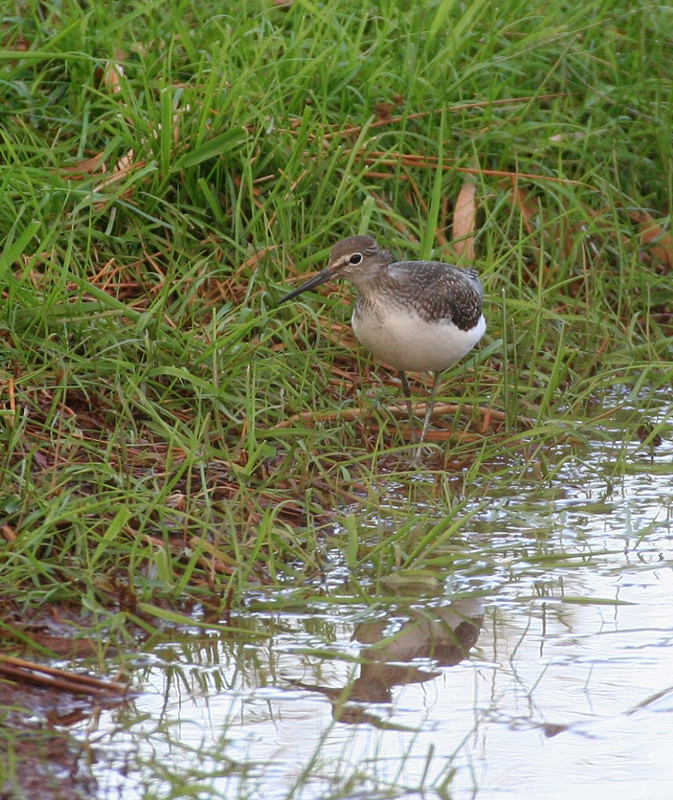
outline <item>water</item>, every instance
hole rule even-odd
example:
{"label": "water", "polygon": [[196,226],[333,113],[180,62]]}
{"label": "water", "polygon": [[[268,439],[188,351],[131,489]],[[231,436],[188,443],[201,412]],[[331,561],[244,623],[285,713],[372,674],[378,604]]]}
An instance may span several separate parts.
{"label": "water", "polygon": [[[613,445],[598,443],[590,456],[564,461],[551,486],[520,485],[499,496],[492,481],[489,502],[461,533],[462,561],[450,574],[420,576],[418,585],[402,584],[397,601],[346,603],[312,601],[297,613],[288,613],[281,597],[267,599],[233,624],[265,636],[226,635],[195,629],[156,644],[138,659],[136,678],[144,692],[125,709],[102,713],[94,736],[100,759],[95,769],[103,796],[129,798],[210,797],[317,798],[441,797],[516,800],[601,800],[670,800],[673,794],[673,447],[665,441],[651,453],[633,442],[616,475]],[[335,586],[343,587],[344,568],[334,553]]]}

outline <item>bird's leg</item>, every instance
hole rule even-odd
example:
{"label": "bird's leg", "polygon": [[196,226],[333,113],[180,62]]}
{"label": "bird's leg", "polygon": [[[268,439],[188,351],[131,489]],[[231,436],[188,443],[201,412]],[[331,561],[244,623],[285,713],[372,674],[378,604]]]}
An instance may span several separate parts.
{"label": "bird's leg", "polygon": [[439,372],[435,372],[434,382],[429,396],[426,402],[426,411],[420,438],[416,452],[412,462],[413,467],[418,468],[423,465],[423,457],[425,448],[423,444],[428,430],[435,402],[435,395],[439,380]]}
{"label": "bird's leg", "polygon": [[415,444],[416,440],[414,425],[414,415],[413,411],[411,390],[405,372],[401,369],[400,376],[408,412],[410,429],[410,434],[411,442]]}
{"label": "bird's leg", "polygon": [[430,394],[426,403],[426,411],[420,439],[421,444],[424,442],[429,426],[435,404],[436,392],[438,385],[440,372],[435,372],[433,385]]}

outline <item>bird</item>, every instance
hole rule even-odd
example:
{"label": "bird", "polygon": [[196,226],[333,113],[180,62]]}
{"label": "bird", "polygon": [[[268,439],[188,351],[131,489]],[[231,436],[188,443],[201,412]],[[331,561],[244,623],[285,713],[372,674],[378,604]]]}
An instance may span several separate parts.
{"label": "bird", "polygon": [[434,372],[434,381],[428,401],[419,442],[421,446],[426,436],[433,412],[439,375],[469,353],[486,332],[486,322],[483,312],[483,290],[477,271],[438,261],[397,261],[370,236],[356,235],[339,241],[332,247],[327,267],[278,300],[278,306],[330,280],[343,278],[351,282],[358,291],[353,307],[351,322],[355,337],[377,360],[399,372],[405,397],[414,441],[412,396],[406,371]]}

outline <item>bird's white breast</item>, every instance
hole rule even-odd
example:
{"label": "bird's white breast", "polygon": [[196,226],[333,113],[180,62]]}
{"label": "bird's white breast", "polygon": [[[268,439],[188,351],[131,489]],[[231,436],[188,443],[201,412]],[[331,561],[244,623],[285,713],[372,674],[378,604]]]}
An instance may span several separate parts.
{"label": "bird's white breast", "polygon": [[383,363],[398,370],[411,371],[441,371],[453,365],[468,353],[482,337],[487,327],[483,314],[475,327],[467,331],[461,330],[448,319],[429,323],[412,310],[404,311],[397,307],[378,307],[375,313],[359,314],[354,310],[352,324],[355,335],[362,345]]}

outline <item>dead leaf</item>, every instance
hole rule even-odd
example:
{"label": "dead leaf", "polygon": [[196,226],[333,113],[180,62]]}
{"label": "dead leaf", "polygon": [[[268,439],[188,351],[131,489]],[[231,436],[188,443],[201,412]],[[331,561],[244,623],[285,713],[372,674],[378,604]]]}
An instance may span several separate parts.
{"label": "dead leaf", "polygon": [[389,121],[397,107],[403,105],[403,99],[400,95],[396,95],[392,101],[377,103],[374,107],[374,112],[378,121],[381,122]]}
{"label": "dead leaf", "polygon": [[632,211],[631,216],[638,225],[640,233],[640,238],[642,243],[650,257],[662,263],[670,270],[673,266],[673,238],[670,233],[666,232],[657,221],[646,212],[642,212]]}
{"label": "dead leaf", "polygon": [[468,179],[463,185],[457,198],[453,216],[453,248],[458,256],[465,255],[468,260],[474,260],[474,232],[476,228],[476,184]]}
{"label": "dead leaf", "polygon": [[74,179],[79,175],[88,174],[99,171],[105,172],[106,168],[103,159],[102,153],[95,156],[62,166],[61,170],[67,174],[65,179]]}
{"label": "dead leaf", "polygon": [[539,212],[539,206],[534,197],[520,189],[517,180],[512,178],[512,204],[517,206],[523,219],[524,225],[528,234],[532,234],[536,227],[533,221]]}
{"label": "dead leaf", "polygon": [[124,178],[133,168],[140,169],[145,166],[146,162],[144,159],[134,163],[134,151],[129,149],[128,153],[121,157],[116,164],[112,173],[94,188],[93,192],[98,192],[110,185]]}
{"label": "dead leaf", "polygon": [[111,91],[112,95],[121,92],[121,79],[125,77],[123,67],[119,64],[112,62],[108,62],[104,70],[102,78],[103,85]]}
{"label": "dead leaf", "polygon": [[17,540],[17,536],[13,528],[7,524],[3,524],[0,529],[4,538],[9,542],[13,542]]}

